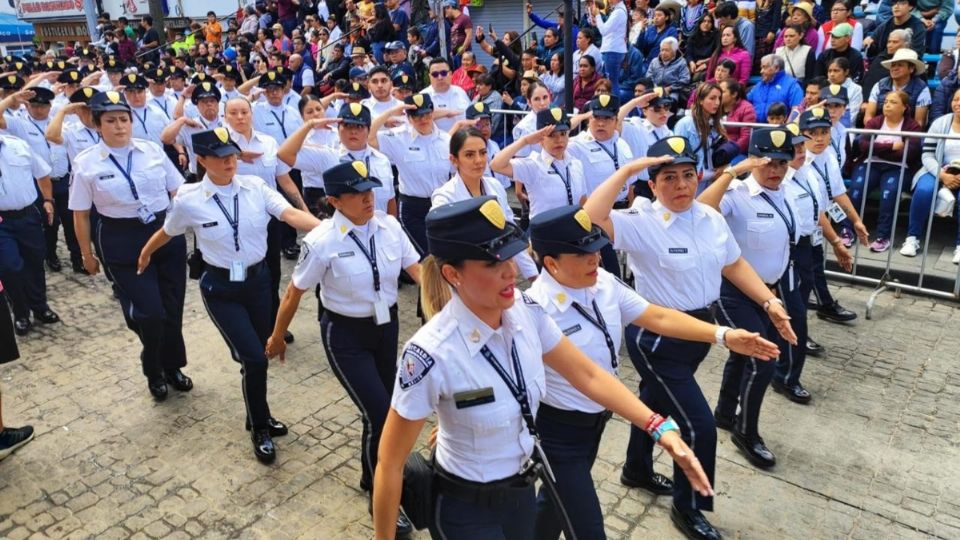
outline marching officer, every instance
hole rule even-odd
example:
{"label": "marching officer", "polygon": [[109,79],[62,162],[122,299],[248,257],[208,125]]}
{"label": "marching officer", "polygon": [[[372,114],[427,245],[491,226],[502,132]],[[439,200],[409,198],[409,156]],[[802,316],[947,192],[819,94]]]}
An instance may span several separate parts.
{"label": "marching officer", "polygon": [[303,124],[299,113],[293,106],[285,104],[283,90],[286,78],[275,71],[269,71],[258,79],[258,87],[264,90],[266,100],[256,102],[253,106],[254,129],[274,138],[280,144],[296,131]]}
{"label": "marching officer", "polygon": [[542,468],[530,462],[534,452],[545,459],[538,446],[535,416],[545,391],[544,364],[567,376],[570,383],[590,399],[647,429],[672,457],[680,462],[697,490],[706,496],[713,492],[700,464],[678,435],[675,421],[655,415],[615,378],[578,350],[538,305],[515,290],[516,268],[510,258],[528,247],[521,230],[509,222],[494,197],[485,195],[431,209],[426,222],[430,256],[423,265],[424,310],[433,318],[406,343],[398,364],[398,375],[379,450],[374,492],[374,516],[375,538],[392,538],[401,492],[404,464],[427,418],[438,413],[431,536],[442,538],[533,538],[535,520],[535,482]]}
{"label": "marching officer", "polygon": [[242,384],[246,413],[246,429],[251,430],[254,453],[259,462],[272,463],[277,453],[271,437],[286,435],[289,428],[272,416],[267,401],[267,358],[264,353],[270,331],[270,310],[269,273],[264,262],[267,249],[267,229],[270,216],[281,220],[307,232],[320,224],[314,216],[293,208],[279,193],[260,178],[236,173],[240,149],[224,127],[193,133],[191,143],[200,165],[206,172],[202,181],[182,187],[177,193],[163,224],[143,247],[138,258],[138,275],[148,271],[150,263],[170,242],[180,240],[188,228],[194,232],[206,266],[199,282],[201,295],[208,313],[229,347],[233,359],[241,364]]}
{"label": "marching officer", "polygon": [[[776,297],[765,301],[761,309],[726,277],[721,286],[720,312],[726,324],[760,333],[778,344],[783,356],[790,345],[780,336],[773,333],[764,311],[769,311],[773,304],[787,305],[799,298],[794,269],[789,257],[800,239],[796,206],[782,185],[789,163],[794,157],[793,135],[785,128],[754,129],[751,135],[749,151],[751,157],[721,172],[697,200],[718,210],[724,217],[745,258]],[[732,430],[732,440],[754,466],[769,468],[776,464],[776,458],[759,434],[759,415],[765,392],[775,373],[776,363],[759,361],[755,357],[731,352],[726,363],[715,413],[716,426]],[[732,182],[735,178],[750,172],[747,180]]]}
{"label": "marching officer", "polygon": [[203,131],[210,131],[223,126],[223,122],[220,115],[220,107],[221,93],[214,83],[207,81],[186,90],[183,95],[190,93],[189,99],[193,105],[197,107],[199,114],[196,118],[185,115],[180,116],[166,126],[161,134],[161,141],[166,145],[178,144],[182,146],[186,152],[189,160],[188,169],[188,182],[200,181],[203,175],[198,171],[196,155],[192,147],[192,136]]}
{"label": "marching officer", "polygon": [[132,73],[123,76],[121,83],[124,87],[123,93],[134,119],[133,130],[133,137],[161,144],[161,134],[169,120],[162,110],[146,100],[148,82],[143,76]]}
{"label": "marching officer", "polygon": [[[296,311],[303,294],[319,285],[324,312],[320,322],[322,338],[327,358],[334,373],[361,413],[363,428],[360,488],[372,492],[379,445],[397,373],[397,354],[399,323],[397,307],[398,278],[403,269],[417,282],[420,277],[419,254],[394,217],[375,209],[373,190],[382,185],[382,181],[371,175],[363,161],[355,160],[338,164],[323,173],[328,201],[336,209],[333,215],[305,237],[301,256],[285,294],[273,333],[267,344],[267,357],[284,356],[285,346],[282,338]],[[397,525],[401,534],[410,532],[410,523],[401,515]]]}
{"label": "marching officer", "polygon": [[[562,206],[541,213],[530,221],[531,244],[544,268],[527,293],[559,326],[567,337],[599,367],[615,376],[618,372],[620,347],[625,326],[636,325],[673,341],[684,339],[700,343],[714,343],[761,357],[775,357],[778,352],[774,345],[755,334],[705,322],[675,310],[651,304],[623,283],[598,266],[600,249],[610,241],[579,206]],[[565,507],[571,509],[571,521],[578,538],[604,538],[603,517],[590,472],[598,451],[601,436],[610,413],[598,404],[587,398],[551,367],[544,366],[546,391],[537,414],[537,426],[546,455],[557,478],[557,486]],[[540,539],[557,539],[561,528],[551,502],[542,488],[538,498],[536,537]],[[644,159],[644,164],[655,163],[654,159]],[[673,415],[683,411],[669,411]]]}
{"label": "marching officer", "polygon": [[[169,385],[182,392],[192,390],[193,382],[181,371],[187,362],[182,330],[182,318],[186,281],[186,244],[182,237],[176,238],[154,254],[152,267],[143,274],[136,273],[136,262],[142,247],[162,225],[172,195],[183,183],[183,179],[158,144],[133,137],[134,123],[130,108],[121,94],[114,90],[93,95],[89,104],[95,124],[101,137],[100,142],[80,153],[74,161],[69,205],[74,214],[75,229],[85,269],[91,276],[97,273],[102,262],[106,273],[115,286],[128,327],[137,334],[143,346],[140,356],[142,370],[148,382],[148,389],[158,402],[167,398]],[[90,212],[94,205],[98,214],[97,229],[91,232]],[[90,249],[92,237],[96,240],[101,261],[94,257]]]}
{"label": "marching officer", "polygon": [[174,110],[177,103],[177,99],[167,93],[167,88],[166,84],[168,71],[163,68],[158,67],[147,71],[142,76],[148,80],[150,97],[149,95],[148,103],[155,106],[162,111],[167,122],[174,120]]}

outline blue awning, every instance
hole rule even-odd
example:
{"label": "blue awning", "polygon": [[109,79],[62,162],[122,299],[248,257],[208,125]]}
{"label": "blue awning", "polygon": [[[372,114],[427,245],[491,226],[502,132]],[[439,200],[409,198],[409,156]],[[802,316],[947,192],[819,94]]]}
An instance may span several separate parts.
{"label": "blue awning", "polygon": [[0,13],[0,43],[28,43],[32,41],[35,34],[34,29],[32,24],[17,19],[15,15]]}

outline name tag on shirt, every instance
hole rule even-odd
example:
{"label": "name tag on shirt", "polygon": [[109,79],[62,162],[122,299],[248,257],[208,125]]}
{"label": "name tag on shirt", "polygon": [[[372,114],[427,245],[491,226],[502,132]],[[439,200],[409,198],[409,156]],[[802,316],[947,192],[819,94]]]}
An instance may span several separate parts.
{"label": "name tag on shirt", "polygon": [[764,213],[758,212],[756,215],[757,218],[762,218],[773,219],[775,214],[771,213]]}
{"label": "name tag on shirt", "polygon": [[669,248],[667,253],[674,254],[687,254],[688,252],[688,248]]}
{"label": "name tag on shirt", "polygon": [[351,251],[347,252],[341,252],[337,254],[338,257],[343,258],[348,257],[355,256],[355,252]]}
{"label": "name tag on shirt", "polygon": [[202,224],[202,228],[207,228],[214,227],[218,225],[218,222],[214,221],[215,222],[210,222]]}
{"label": "name tag on shirt", "polygon": [[808,198],[810,197],[810,194],[805,192],[800,194],[796,197],[799,199]]}
{"label": "name tag on shirt", "polygon": [[103,175],[98,177],[98,180],[105,180],[114,178],[116,176],[113,174],[109,174],[107,175]]}
{"label": "name tag on shirt", "polygon": [[581,330],[582,329],[581,325],[577,324],[573,326],[562,331],[565,336],[569,336]]}
{"label": "name tag on shirt", "polygon": [[416,152],[419,152],[421,149],[418,147],[410,147],[409,146],[408,151]]}
{"label": "name tag on shirt", "polygon": [[457,409],[462,409],[480,405],[495,402],[495,396],[492,386],[484,388],[454,393],[454,398]]}

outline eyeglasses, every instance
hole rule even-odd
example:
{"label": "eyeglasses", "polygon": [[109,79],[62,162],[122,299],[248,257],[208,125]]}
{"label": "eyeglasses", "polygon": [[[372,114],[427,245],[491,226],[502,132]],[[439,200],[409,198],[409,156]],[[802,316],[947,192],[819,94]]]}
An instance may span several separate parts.
{"label": "eyeglasses", "polygon": [[436,71],[430,72],[431,77],[436,78],[440,78],[447,77],[449,73],[450,72],[446,70],[442,70],[440,71]]}

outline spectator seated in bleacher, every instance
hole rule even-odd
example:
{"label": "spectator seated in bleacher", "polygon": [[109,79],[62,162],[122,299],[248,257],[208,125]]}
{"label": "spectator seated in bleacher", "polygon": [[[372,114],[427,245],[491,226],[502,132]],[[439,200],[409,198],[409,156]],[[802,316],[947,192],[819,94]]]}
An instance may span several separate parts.
{"label": "spectator seated in bleacher", "polygon": [[910,49],[902,48],[897,51],[892,58],[882,62],[883,67],[889,71],[889,75],[881,80],[873,87],[867,101],[864,122],[867,123],[878,114],[878,103],[883,103],[885,95],[892,91],[904,91],[908,96],[908,102],[911,106],[913,118],[922,126],[926,123],[927,113],[932,100],[928,86],[922,76],[925,72],[926,66],[917,56],[916,52]]}
{"label": "spectator seated in bleacher", "polygon": [[803,91],[796,80],[784,72],[784,62],[783,58],[774,54],[770,54],[761,59],[761,80],[748,94],[748,98],[755,107],[758,122],[767,122],[767,116],[766,112],[769,105],[776,102],[781,102],[791,108],[800,104],[803,98]]}

